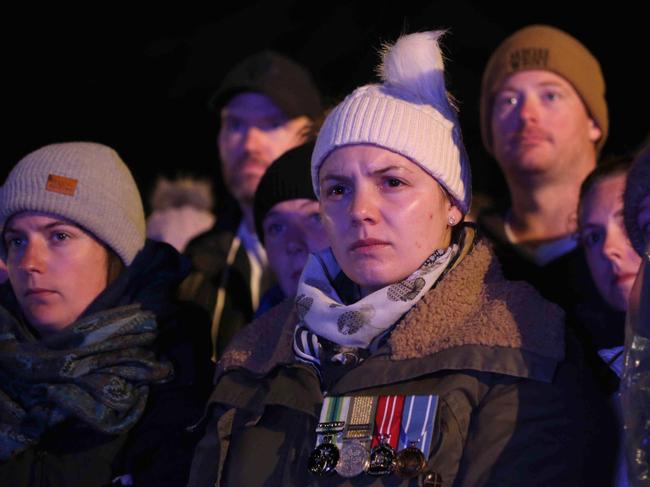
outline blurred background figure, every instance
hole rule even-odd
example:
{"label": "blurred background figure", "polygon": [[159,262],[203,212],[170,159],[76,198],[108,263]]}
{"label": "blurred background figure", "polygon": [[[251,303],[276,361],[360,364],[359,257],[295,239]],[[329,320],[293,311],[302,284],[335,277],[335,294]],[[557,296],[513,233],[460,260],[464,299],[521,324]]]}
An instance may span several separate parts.
{"label": "blurred background figure", "polygon": [[216,226],[189,242],[185,253],[193,263],[193,271],[181,286],[180,296],[197,304],[207,311],[212,318],[211,338],[216,359],[235,333],[253,317],[262,296],[273,283],[265,251],[256,233],[253,212],[254,195],[260,180],[272,162],[285,152],[305,142],[322,110],[320,94],[309,72],[301,65],[281,54],[271,51],[262,51],[245,58],[228,72],[211,99],[211,106],[219,120],[217,139],[221,174],[228,193],[235,201],[229,212],[218,215]]}
{"label": "blurred background figure", "polygon": [[637,157],[629,173],[624,198],[624,206],[625,224],[633,246],[642,258],[643,263],[630,297],[626,329],[626,351],[624,376],[622,382],[622,401],[626,433],[625,446],[630,485],[637,487],[650,485],[650,144],[647,144]]}
{"label": "blurred background figure", "polygon": [[182,177],[172,180],[162,177],[158,177],[150,199],[151,213],[147,219],[147,225],[146,230],[148,238],[169,243],[180,252],[184,251],[189,241],[198,235],[207,231],[215,224],[216,218],[212,211],[214,207],[214,199],[210,182],[204,179],[197,179],[190,177]]}
{"label": "blurred background figure", "polygon": [[256,314],[258,316],[286,298],[294,298],[298,283],[309,254],[324,250],[329,244],[321,220],[318,201],[312,187],[310,169],[314,143],[310,142],[287,152],[273,163],[262,178],[256,192],[254,207],[256,231],[266,250],[270,266],[277,280],[277,284],[264,295]]}
{"label": "blurred background figure", "polygon": [[593,311],[598,309],[591,306],[589,320],[582,320],[588,328],[594,344],[602,356],[605,349],[616,350],[615,355],[604,359],[609,362],[619,378],[622,373],[622,350],[624,338],[624,317],[628,307],[631,289],[639,269],[641,260],[628,238],[623,219],[623,196],[628,171],[633,159],[627,156],[608,160],[602,163],[589,175],[581,186],[578,216],[578,235],[594,282],[609,311],[613,312],[606,315],[611,321],[599,320]]}
{"label": "blurred background figure", "polygon": [[[608,368],[598,368],[601,383],[607,384],[621,425],[621,441],[623,437],[622,422],[618,392],[624,364],[624,331],[625,313],[628,309],[631,290],[642,260],[632,246],[628,238],[623,219],[623,196],[628,172],[633,158],[625,156],[603,162],[586,178],[581,187],[578,220],[579,237],[594,282],[608,309],[591,306],[580,307],[582,321],[587,329],[591,343]],[[624,455],[621,447],[618,461],[615,486],[628,486]]]}

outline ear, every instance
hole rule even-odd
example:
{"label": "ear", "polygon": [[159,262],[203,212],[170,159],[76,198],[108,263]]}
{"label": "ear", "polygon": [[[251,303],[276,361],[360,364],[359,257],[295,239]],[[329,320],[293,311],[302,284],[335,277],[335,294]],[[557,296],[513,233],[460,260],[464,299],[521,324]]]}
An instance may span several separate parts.
{"label": "ear", "polygon": [[589,118],[589,125],[588,130],[589,140],[594,143],[598,141],[602,136],[602,132],[601,130],[596,123],[592,118]]}

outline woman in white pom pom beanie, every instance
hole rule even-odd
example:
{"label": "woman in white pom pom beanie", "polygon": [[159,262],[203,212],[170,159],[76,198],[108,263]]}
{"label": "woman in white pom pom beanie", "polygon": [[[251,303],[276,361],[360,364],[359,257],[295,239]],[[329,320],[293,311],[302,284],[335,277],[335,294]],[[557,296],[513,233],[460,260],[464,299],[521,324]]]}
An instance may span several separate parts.
{"label": "woman in white pom pom beanie", "polygon": [[442,486],[513,485],[578,485],[582,431],[572,390],[554,382],[570,383],[563,364],[563,313],[526,285],[505,281],[491,251],[470,226],[461,223],[470,206],[470,172],[456,113],[445,89],[442,57],[437,43],[442,31],[406,35],[383,52],[382,83],[358,88],[330,113],[319,134],[312,159],[312,180],[332,248],[310,256],[302,276],[295,301],[281,304],[244,329],[220,360],[206,435],[197,447],[189,485],[435,485]]}

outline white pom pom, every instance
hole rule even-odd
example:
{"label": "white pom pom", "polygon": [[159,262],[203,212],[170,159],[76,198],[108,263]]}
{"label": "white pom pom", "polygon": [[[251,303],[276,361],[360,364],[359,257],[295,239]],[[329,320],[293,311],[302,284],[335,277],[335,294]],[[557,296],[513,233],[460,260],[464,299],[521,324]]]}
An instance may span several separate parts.
{"label": "white pom pom", "polygon": [[453,116],[455,109],[453,101],[446,91],[444,76],[444,66],[443,57],[438,44],[438,39],[446,32],[442,30],[410,34],[400,37],[394,45],[385,45],[382,50],[382,62],[379,68],[379,73],[384,83],[401,91],[407,92],[415,101],[432,105],[444,114]]}

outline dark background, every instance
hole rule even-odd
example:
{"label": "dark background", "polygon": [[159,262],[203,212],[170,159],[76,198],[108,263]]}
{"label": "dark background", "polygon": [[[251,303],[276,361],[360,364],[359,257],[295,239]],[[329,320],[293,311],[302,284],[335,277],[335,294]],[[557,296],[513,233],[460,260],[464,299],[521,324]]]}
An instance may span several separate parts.
{"label": "dark background", "polygon": [[451,29],[443,43],[447,58],[448,88],[460,101],[460,119],[473,167],[475,190],[497,193],[504,191],[496,166],[481,146],[478,118],[478,101],[482,71],[492,50],[511,32],[529,23],[547,23],[562,28],[581,40],[599,58],[606,78],[611,127],[604,153],[620,153],[636,149],[648,132],[648,94],[650,86],[648,25],[640,3],[614,2],[600,8],[569,2],[522,2],[518,4],[460,0],[453,2],[428,2],[390,1],[313,3],[290,0],[270,2],[223,2],[209,10],[189,7],[129,9],[95,3],[86,9],[45,11],[40,7],[3,17],[0,32],[2,62],[4,138],[0,150],[0,181],[23,155],[49,142],[91,140],[114,146],[131,167],[146,199],[156,174],[194,173],[216,177],[216,119],[206,108],[206,101],[225,72],[239,59],[265,47],[287,53],[310,68],[327,101],[333,103],[359,85],[375,80],[373,72],[381,42],[394,40],[400,33],[439,28]]}

